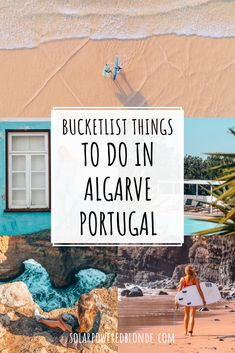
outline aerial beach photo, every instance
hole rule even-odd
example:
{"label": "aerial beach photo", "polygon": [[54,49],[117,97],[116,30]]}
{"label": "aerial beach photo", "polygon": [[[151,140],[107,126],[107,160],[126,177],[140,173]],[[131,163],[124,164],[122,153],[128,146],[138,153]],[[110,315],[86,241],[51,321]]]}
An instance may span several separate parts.
{"label": "aerial beach photo", "polygon": [[[48,117],[53,106],[183,106],[187,117],[234,117],[234,75],[235,27],[234,23],[235,9],[233,1],[221,1],[193,0],[188,3],[183,0],[171,1],[158,0],[138,1],[94,1],[69,1],[59,0],[50,2],[44,0],[36,1],[3,2],[0,17],[2,30],[0,40],[0,62],[1,94],[2,103],[0,117]],[[107,63],[114,72],[116,55],[122,68],[114,83],[112,74],[102,75]]]}
{"label": "aerial beach photo", "polygon": [[235,96],[235,0],[0,0],[0,286],[0,353],[183,353],[235,353]]}

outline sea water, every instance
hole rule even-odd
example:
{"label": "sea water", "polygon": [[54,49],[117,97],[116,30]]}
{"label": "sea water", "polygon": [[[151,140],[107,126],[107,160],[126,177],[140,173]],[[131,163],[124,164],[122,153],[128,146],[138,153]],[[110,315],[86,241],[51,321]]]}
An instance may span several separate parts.
{"label": "sea water", "polygon": [[85,37],[95,39],[137,39],[155,35],[168,34],[205,36],[218,38],[235,36],[235,0],[114,0],[37,0],[0,0],[0,49],[33,48],[44,42],[72,38],[80,38]]}
{"label": "sea water", "polygon": [[82,294],[86,293],[95,288],[105,283],[106,275],[102,272],[95,269],[87,269],[79,271],[76,275],[76,282],[66,288],[59,289],[54,287],[51,282],[48,274],[45,268],[32,259],[24,262],[25,268],[23,273],[15,279],[7,282],[16,282],[21,281],[25,283],[32,295],[34,301],[45,311],[49,311],[63,307],[73,307],[75,303],[80,297]]}

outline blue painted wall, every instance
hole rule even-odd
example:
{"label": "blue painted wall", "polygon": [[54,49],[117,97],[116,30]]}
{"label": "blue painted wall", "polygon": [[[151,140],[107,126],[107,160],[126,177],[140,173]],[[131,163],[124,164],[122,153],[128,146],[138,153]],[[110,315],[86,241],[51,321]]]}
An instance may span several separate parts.
{"label": "blue painted wall", "polygon": [[6,181],[5,174],[6,170],[5,151],[5,140],[6,136],[5,131],[7,129],[50,129],[50,122],[10,122],[0,122],[0,189],[0,235],[12,235],[29,234],[38,231],[51,228],[51,219],[50,212],[12,212],[8,213],[4,212],[6,205],[5,197],[6,185]]}

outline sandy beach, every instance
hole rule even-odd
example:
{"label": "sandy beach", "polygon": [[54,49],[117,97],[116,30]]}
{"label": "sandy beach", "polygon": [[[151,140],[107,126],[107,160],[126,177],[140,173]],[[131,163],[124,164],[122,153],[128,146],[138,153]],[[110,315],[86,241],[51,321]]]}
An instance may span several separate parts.
{"label": "sandy beach", "polygon": [[[235,77],[235,38],[211,38],[196,36],[161,35],[137,40],[105,40],[77,39],[60,40],[43,43],[35,48],[0,50],[0,57],[1,103],[0,117],[49,117],[52,106],[183,106],[186,117],[232,117],[235,113],[235,85],[233,77]],[[115,82],[109,77],[104,78],[102,74],[105,63],[109,63],[113,67],[115,54],[119,55],[120,62],[123,66],[122,73]]]}
{"label": "sandy beach", "polygon": [[174,311],[173,302],[173,295],[169,296],[156,296],[137,298],[124,298],[119,306],[119,332],[153,333],[153,343],[147,344],[119,344],[119,353],[124,353],[132,351],[136,353],[140,353],[144,352],[149,353],[161,352],[170,353],[181,353],[185,352],[190,353],[204,353],[214,351],[221,353],[230,352],[234,352],[235,342],[234,328],[235,320],[235,301],[222,301],[216,304],[208,306],[209,312],[197,312],[194,333],[194,337],[184,336],[183,319],[183,313],[182,309],[176,312]]}

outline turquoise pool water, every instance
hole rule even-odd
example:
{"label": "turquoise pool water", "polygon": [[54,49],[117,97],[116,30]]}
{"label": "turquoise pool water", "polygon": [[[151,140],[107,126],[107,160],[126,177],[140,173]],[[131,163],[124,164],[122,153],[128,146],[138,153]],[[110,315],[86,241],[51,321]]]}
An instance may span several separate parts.
{"label": "turquoise pool water", "polygon": [[210,222],[206,222],[198,220],[195,220],[188,217],[185,217],[184,220],[184,235],[191,235],[196,232],[203,230],[209,229],[215,227],[215,224]]}

